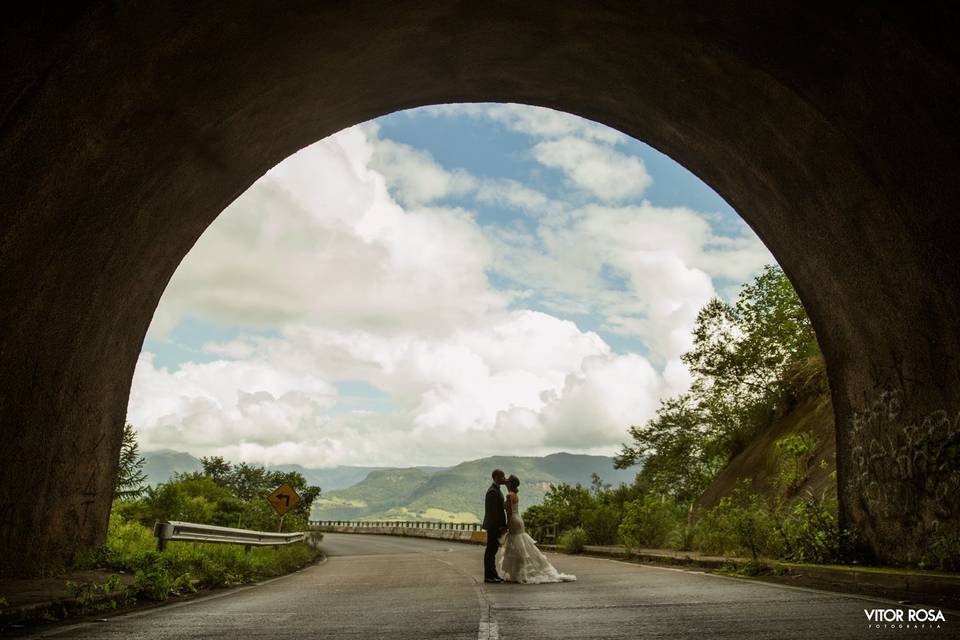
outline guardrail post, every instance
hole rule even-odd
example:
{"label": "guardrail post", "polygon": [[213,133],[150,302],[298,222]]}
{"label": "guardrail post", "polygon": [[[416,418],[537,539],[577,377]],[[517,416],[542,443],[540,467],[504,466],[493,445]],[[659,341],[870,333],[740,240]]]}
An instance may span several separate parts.
{"label": "guardrail post", "polygon": [[172,534],[171,527],[169,524],[160,522],[155,522],[154,529],[154,536],[157,537],[157,550],[162,553],[165,549],[169,538]]}

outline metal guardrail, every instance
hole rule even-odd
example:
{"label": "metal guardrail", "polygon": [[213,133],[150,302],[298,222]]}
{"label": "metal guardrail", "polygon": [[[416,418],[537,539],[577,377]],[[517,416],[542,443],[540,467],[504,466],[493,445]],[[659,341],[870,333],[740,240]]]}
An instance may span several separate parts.
{"label": "metal guardrail", "polygon": [[[415,521],[310,521],[310,526],[319,530],[331,527],[378,528],[398,528],[444,530],[475,531],[481,531],[481,525],[476,523],[458,523]],[[559,524],[553,523],[539,526],[531,531],[532,536],[539,542],[550,544],[555,544],[559,533]]]}
{"label": "metal guardrail", "polygon": [[294,533],[274,533],[174,521],[158,522],[154,525],[154,535],[157,539],[159,551],[163,551],[168,541],[183,541],[234,544],[243,544],[248,552],[252,546],[279,546],[304,541],[309,534],[304,532]]}
{"label": "metal guardrail", "polygon": [[420,529],[475,531],[480,531],[480,524],[474,523],[456,523],[421,521],[311,521],[310,526],[319,528],[339,526],[347,526],[361,528],[373,528],[392,527]]}

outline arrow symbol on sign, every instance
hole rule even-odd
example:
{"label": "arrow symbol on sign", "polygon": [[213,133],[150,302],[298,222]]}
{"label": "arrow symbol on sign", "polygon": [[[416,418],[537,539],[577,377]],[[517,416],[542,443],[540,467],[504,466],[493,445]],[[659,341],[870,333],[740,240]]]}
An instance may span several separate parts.
{"label": "arrow symbol on sign", "polygon": [[281,500],[285,501],[285,507],[289,507],[290,500],[291,496],[287,494],[281,494],[277,496],[277,500]]}

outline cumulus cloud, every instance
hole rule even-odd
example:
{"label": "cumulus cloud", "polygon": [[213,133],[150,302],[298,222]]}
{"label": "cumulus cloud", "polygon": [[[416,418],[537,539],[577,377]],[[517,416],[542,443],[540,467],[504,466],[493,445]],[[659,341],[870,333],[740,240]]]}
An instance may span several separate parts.
{"label": "cumulus cloud", "polygon": [[139,357],[128,408],[128,418],[139,428],[144,448],[181,447],[187,444],[200,451],[213,450],[223,443],[238,440],[260,443],[297,437],[320,426],[324,412],[335,404],[337,392],[331,384],[305,371],[278,368],[257,360],[186,363],[173,372],[154,366],[152,354],[144,353]]}
{"label": "cumulus cloud", "polygon": [[537,161],[546,166],[562,170],[572,184],[603,200],[621,200],[638,197],[653,182],[640,158],[623,154],[610,147],[577,138],[562,138],[560,139],[541,142],[534,146],[533,153]]}
{"label": "cumulus cloud", "polygon": [[553,202],[543,193],[510,179],[488,180],[479,181],[475,195],[476,201],[483,203],[491,203],[505,205],[532,215],[540,215],[556,208],[558,203]]}
{"label": "cumulus cloud", "polygon": [[466,116],[487,119],[538,140],[531,150],[532,156],[540,164],[563,171],[571,185],[603,200],[619,201],[640,196],[653,181],[640,157],[621,153],[615,147],[628,141],[628,137],[618,131],[573,115],[544,108],[533,108],[515,104],[480,105],[476,104],[458,104],[429,107],[417,111],[438,117]]}
{"label": "cumulus cloud", "polygon": [[149,337],[163,339],[186,313],[231,325],[273,326],[320,317],[326,326],[443,332],[470,323],[507,303],[506,296],[489,288],[485,271],[490,258],[490,245],[470,213],[458,209],[402,208],[390,196],[383,175],[368,167],[374,151],[368,132],[357,126],[304,149],[267,173],[213,223],[182,263],[162,298]]}
{"label": "cumulus cloud", "polygon": [[467,116],[473,118],[490,120],[504,126],[508,129],[541,139],[556,139],[573,137],[610,145],[620,144],[630,140],[626,135],[607,126],[567,113],[540,107],[533,107],[517,104],[446,104],[426,107],[415,111],[419,114],[437,117],[454,117]]}
{"label": "cumulus cloud", "polygon": [[769,253],[755,240],[745,236],[735,238],[719,237],[704,217],[687,208],[663,208],[644,202],[639,205],[618,206],[590,205],[558,215],[541,218],[534,237],[506,229],[489,234],[495,250],[494,270],[535,293],[538,302],[559,314],[597,315],[605,319],[604,329],[613,333],[641,338],[659,363],[675,360],[692,346],[690,332],[699,309],[716,294],[712,277],[747,278],[770,260]]}
{"label": "cumulus cloud", "polygon": [[[337,464],[448,464],[495,453],[542,454],[563,449],[611,454],[625,437],[625,428],[651,418],[660,399],[687,389],[691,378],[678,356],[690,346],[690,330],[698,309],[715,294],[715,280],[745,281],[770,256],[744,225],[740,232],[719,233],[706,215],[680,207],[658,207],[639,199],[651,180],[641,159],[621,152],[624,134],[568,114],[516,105],[448,105],[425,110],[434,117],[478,117],[531,137],[530,160],[560,170],[581,197],[570,200],[503,177],[489,178],[442,166],[428,152],[381,137],[376,124],[356,126],[302,150],[270,171],[222,214],[186,258],[163,296],[148,337],[162,341],[189,313],[219,326],[269,328],[268,336],[238,333],[202,347],[213,361],[162,368],[151,353],[140,354],[127,416],[139,429],[144,449],[171,448],[247,461],[323,466]],[[387,411],[339,395],[337,382],[360,379],[390,399]],[[474,209],[488,204],[520,212],[525,224],[479,224]],[[619,353],[609,345],[614,336],[639,338],[650,354]],[[589,315],[606,339],[564,318]]]}
{"label": "cumulus cloud", "polygon": [[[469,195],[478,202],[500,204],[533,214],[551,209],[554,205],[546,195],[515,180],[504,178],[479,178],[459,168],[448,170],[441,166],[429,153],[394,141],[373,136],[371,140],[373,151],[370,167],[384,176],[392,194],[407,208],[423,207],[448,198]],[[376,134],[378,128],[365,124],[366,131]]]}
{"label": "cumulus cloud", "polygon": [[439,165],[429,153],[388,139],[378,139],[375,144],[375,148],[370,167],[388,177],[391,188],[401,203],[409,207],[421,206],[449,196],[462,195],[477,188],[477,180],[466,171],[458,169],[448,171]]}
{"label": "cumulus cloud", "polygon": [[[540,448],[611,448],[621,440],[624,426],[650,417],[662,390],[655,369],[639,355],[618,356],[596,333],[580,331],[574,323],[534,311],[512,311],[501,315],[486,326],[458,331],[442,339],[328,330],[302,326],[279,337],[248,340],[243,359],[186,365],[173,372],[155,366],[152,355],[143,353],[138,363],[128,416],[140,428],[145,447],[184,447],[201,454],[237,455],[272,462],[345,463],[448,462],[511,450],[512,442]],[[335,388],[325,378],[360,376],[391,396],[398,410],[389,415],[360,411],[335,412],[338,398]],[[373,453],[365,437],[377,444]]]}
{"label": "cumulus cloud", "polygon": [[543,441],[558,448],[583,448],[585,443],[621,442],[623,438],[624,425],[639,424],[651,417],[655,411],[663,390],[658,374],[646,359],[636,354],[606,354],[585,358],[579,369],[566,375],[562,388],[545,390],[541,395],[542,406],[536,411],[526,407],[514,406],[500,412],[497,417],[497,427],[505,432],[522,431],[542,434]]}

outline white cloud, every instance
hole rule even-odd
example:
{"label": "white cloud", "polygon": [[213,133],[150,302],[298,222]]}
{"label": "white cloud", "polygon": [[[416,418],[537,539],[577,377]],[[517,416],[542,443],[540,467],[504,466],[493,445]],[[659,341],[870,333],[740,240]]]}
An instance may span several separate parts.
{"label": "white cloud", "polygon": [[[466,116],[491,120],[512,130],[525,134],[539,141],[532,147],[532,155],[542,165],[562,170],[573,185],[605,200],[622,200],[640,196],[652,180],[640,158],[617,151],[614,147],[630,140],[627,136],[613,129],[573,115],[544,108],[535,108],[514,104],[457,104],[441,105],[420,109],[415,113],[444,117]],[[443,181],[438,179],[430,182],[437,184]]]}
{"label": "white cloud", "polygon": [[561,447],[575,446],[585,440],[593,440],[599,442],[622,441],[625,426],[642,423],[654,415],[660,396],[660,381],[656,372],[647,360],[635,353],[620,356],[594,357],[585,360],[580,372],[569,374],[561,392],[545,396],[549,400],[541,413],[541,420],[553,443]]}
{"label": "white cloud", "polygon": [[449,171],[440,166],[429,153],[388,139],[377,139],[374,146],[375,150],[369,167],[388,177],[391,188],[403,205],[413,207],[421,206],[448,196],[462,195],[477,188],[477,180],[464,170],[457,169]]}
{"label": "white cloud", "polygon": [[525,212],[537,215],[544,213],[557,207],[557,203],[551,202],[549,198],[541,192],[526,186],[514,180],[506,179],[493,180],[490,179],[479,181],[475,195],[477,202],[503,204]]}
{"label": "white cloud", "polygon": [[652,181],[641,159],[621,153],[610,147],[577,138],[569,137],[537,143],[533,149],[534,156],[540,164],[562,170],[574,185],[603,200],[622,200],[639,197]]}
{"label": "white cloud", "polygon": [[691,347],[691,329],[699,309],[716,294],[711,276],[717,274],[744,279],[772,259],[760,242],[745,235],[731,240],[716,235],[708,221],[690,209],[656,207],[645,201],[642,205],[617,207],[592,205],[561,215],[541,218],[536,238],[508,231],[489,234],[495,250],[495,270],[533,292],[544,306],[559,314],[600,315],[607,331],[642,338],[658,362],[673,360]]}
{"label": "white cloud", "polygon": [[505,295],[489,288],[485,271],[490,258],[490,246],[470,214],[462,210],[421,208],[404,210],[390,198],[383,175],[367,167],[374,152],[366,130],[357,126],[304,149],[270,171],[237,200],[209,228],[183,262],[165,292],[149,334],[162,340],[186,313],[229,325],[270,326],[319,318],[326,326],[405,331],[443,332],[468,324],[509,303]]}
{"label": "white cloud", "polygon": [[[156,367],[150,354],[140,356],[128,416],[138,427],[145,448],[186,448],[198,455],[223,455],[240,459],[320,465],[342,463],[448,463],[494,453],[524,453],[533,448],[613,449],[622,440],[624,426],[649,419],[662,391],[655,370],[638,355],[616,356],[598,335],[580,330],[572,323],[538,312],[517,311],[502,314],[487,326],[459,331],[443,339],[299,328],[279,338],[263,338],[247,342],[246,359],[185,365],[173,373]],[[323,379],[360,376],[392,396],[398,410],[388,415],[353,411],[336,413],[336,389]]]}
{"label": "white cloud", "polygon": [[556,139],[574,137],[610,145],[621,144],[630,140],[625,134],[606,126],[575,115],[546,108],[509,103],[507,104],[455,104],[435,105],[416,110],[416,114],[440,117],[456,117],[463,116],[494,121],[512,130],[540,139]]}
{"label": "white cloud", "polygon": [[[641,160],[616,150],[627,138],[614,130],[567,114],[513,105],[456,105],[431,108],[434,115],[482,117],[531,137],[531,158],[561,170],[594,201],[574,206],[512,179],[490,179],[443,167],[425,151],[381,138],[375,124],[353,127],[301,151],[271,170],[220,216],[185,259],[162,299],[149,335],[160,340],[189,313],[219,325],[270,327],[273,337],[231,337],[203,346],[216,362],[184,364],[172,371],[158,367],[147,352],[138,361],[128,413],[147,449],[166,447],[248,461],[308,464],[446,464],[495,453],[539,454],[561,449],[611,453],[624,438],[626,426],[650,419],[659,399],[687,389],[691,379],[678,355],[690,347],[690,330],[698,309],[715,293],[713,278],[743,281],[770,258],[744,225],[742,234],[719,234],[706,216],[684,208],[610,204],[640,195],[650,179]],[[356,410],[356,404],[337,395],[336,381],[363,380],[389,396],[390,411]],[[616,353],[603,338],[562,318],[576,313],[593,317],[606,335],[640,337],[651,354]],[[522,223],[479,225],[468,205],[491,203],[525,213]],[[517,291],[493,288],[488,272],[509,280]],[[550,313],[516,308],[527,302]]]}
{"label": "white cloud", "polygon": [[[422,207],[450,197],[471,196],[478,202],[500,204],[536,215],[556,206],[543,193],[512,179],[477,178],[463,169],[446,170],[427,152],[387,139],[371,137],[373,151],[370,167],[383,175],[392,192],[406,208]],[[375,135],[379,129],[370,125],[364,125],[365,130]]]}
{"label": "white cloud", "polygon": [[301,437],[304,431],[318,427],[325,411],[335,404],[337,392],[333,386],[307,372],[293,369],[284,370],[256,360],[218,361],[200,364],[187,362],[173,372],[154,366],[152,354],[144,353],[138,360],[128,408],[128,418],[137,426],[144,448],[182,448],[188,444],[192,450],[212,450],[223,443],[238,440],[260,443],[290,437]]}

